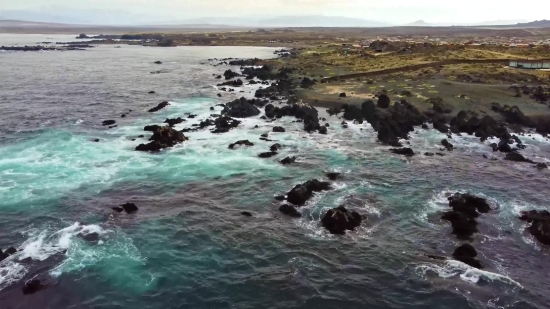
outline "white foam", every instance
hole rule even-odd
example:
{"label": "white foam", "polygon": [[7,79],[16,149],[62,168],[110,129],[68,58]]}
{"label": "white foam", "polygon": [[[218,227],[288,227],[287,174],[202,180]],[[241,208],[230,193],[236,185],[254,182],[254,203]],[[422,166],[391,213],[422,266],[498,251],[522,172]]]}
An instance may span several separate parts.
{"label": "white foam", "polygon": [[438,274],[439,277],[446,278],[450,278],[458,276],[464,281],[473,284],[477,284],[481,279],[492,282],[497,281],[523,288],[521,284],[507,276],[474,268],[462,262],[454,260],[448,260],[442,265],[438,265],[429,263],[418,265],[415,269],[420,272],[422,276],[426,276],[429,270]]}
{"label": "white foam", "polygon": [[92,233],[102,234],[106,233],[102,228],[97,225],[82,225],[78,222],[52,233],[49,229],[41,230],[31,229],[22,233],[27,234],[30,236],[25,242],[19,246],[19,251],[0,263],[0,290],[21,279],[27,273],[28,269],[18,261],[28,258],[38,261],[43,261],[56,254],[65,252],[73,243],[74,236],[81,234],[86,235]]}

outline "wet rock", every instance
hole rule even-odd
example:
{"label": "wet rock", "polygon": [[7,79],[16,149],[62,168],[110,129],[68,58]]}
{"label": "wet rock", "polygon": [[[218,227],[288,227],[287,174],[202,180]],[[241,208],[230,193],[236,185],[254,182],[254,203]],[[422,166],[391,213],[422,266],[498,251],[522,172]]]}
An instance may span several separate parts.
{"label": "wet rock", "polygon": [[172,147],[187,140],[188,140],[183,133],[168,127],[161,127],[155,131],[148,144],[141,144],[136,147],[136,151],[158,151],[165,148]]}
{"label": "wet rock", "polygon": [[153,91],[149,91],[149,94],[155,94],[157,92]]}
{"label": "wet rock", "polygon": [[78,236],[82,239],[87,242],[98,242],[99,240],[99,235],[98,233],[94,233],[84,234],[80,233]]}
{"label": "wet rock", "polygon": [[474,247],[469,244],[463,244],[455,249],[453,256],[455,259],[475,268],[481,269],[483,268],[481,264],[481,262],[474,258],[477,256],[477,252]]}
{"label": "wet rock", "polygon": [[347,96],[345,92],[343,92],[339,94],[340,99],[341,98],[345,98]]}
{"label": "wet rock", "polygon": [[294,163],[296,161],[296,157],[288,157],[284,158],[284,159],[279,162],[284,165],[288,165]]}
{"label": "wet rock", "polygon": [[278,195],[280,196],[275,196],[274,199],[278,201],[283,201],[287,198],[283,195]]}
{"label": "wet rock", "polygon": [[343,107],[344,111],[344,116],[343,114],[344,119],[348,120],[349,121],[358,121],[363,122],[363,119],[362,112],[361,108],[355,105],[346,105]]}
{"label": "wet rock", "polygon": [[274,156],[278,154],[277,152],[271,151],[272,152],[268,152],[260,153],[258,156],[261,158],[269,158]]}
{"label": "wet rock", "polygon": [[446,220],[450,222],[453,229],[452,233],[456,235],[460,239],[469,239],[474,233],[478,232],[477,226],[478,224],[475,218],[471,217],[464,213],[456,211],[450,211],[444,213],[440,219]]}
{"label": "wet rock", "polygon": [[161,128],[161,126],[155,125],[149,125],[144,127],[144,131],[147,131],[154,132]]}
{"label": "wet rock", "polygon": [[290,205],[286,204],[285,204],[281,206],[280,205],[279,211],[284,214],[293,217],[298,218],[302,217],[301,213],[294,207]]}
{"label": "wet rock", "polygon": [[362,218],[357,212],[351,211],[353,212],[348,211],[345,207],[341,206],[330,210],[325,214],[321,220],[322,225],[333,234],[337,234],[342,235],[346,233],[346,230],[353,230],[361,225]]}
{"label": "wet rock", "polygon": [[96,138],[91,140],[94,142],[98,142],[101,140],[97,138]]}
{"label": "wet rock", "polygon": [[327,172],[329,173],[325,173],[325,175],[328,179],[333,180],[333,181],[338,179],[341,175],[341,173],[333,172]]}
{"label": "wet rock", "polygon": [[485,199],[469,194],[456,193],[452,196],[448,198],[449,204],[451,208],[456,211],[460,211],[468,214],[473,217],[477,217],[481,213],[487,213],[492,209]]}
{"label": "wet rock", "polygon": [[112,210],[113,210],[117,212],[122,212],[125,210],[121,207],[117,206],[113,207],[112,206]]}
{"label": "wet rock", "polygon": [[394,148],[390,149],[390,151],[395,154],[403,155],[409,157],[413,156],[415,155],[414,151],[410,148]]}
{"label": "wet rock", "polygon": [[326,126],[321,126],[320,128],[319,126],[318,132],[321,134],[327,134],[328,132],[328,130]]}
{"label": "wet rock", "polygon": [[162,62],[160,61],[156,61],[153,63],[158,64],[162,64]]}
{"label": "wet rock", "polygon": [[252,213],[246,211],[242,211],[244,212],[241,212],[241,215],[248,217],[252,217],[253,216]]}
{"label": "wet rock", "polygon": [[377,107],[379,108],[383,108],[385,109],[390,107],[391,101],[388,95],[386,94],[380,94],[379,98],[378,96]]}
{"label": "wet rock", "polygon": [[238,141],[229,145],[228,148],[231,149],[235,149],[236,146],[253,146],[255,145],[251,142],[247,140],[241,140],[239,141]]}
{"label": "wet rock", "polygon": [[234,72],[231,70],[226,70],[223,75],[224,75],[224,76],[226,80],[230,80],[231,79],[239,76],[239,74],[235,72]]}
{"label": "wet rock", "polygon": [[243,81],[241,79],[237,79],[237,80],[230,81],[219,84],[216,86],[224,86],[239,87],[243,86]]}
{"label": "wet rock", "polygon": [[114,120],[104,120],[102,123],[103,126],[110,126],[115,124],[117,122]]}
{"label": "wet rock", "polygon": [[454,147],[454,145],[450,143],[447,139],[443,139],[441,142],[441,146],[442,144],[448,151],[452,151]]}
{"label": "wet rock", "polygon": [[270,149],[272,152],[276,152],[278,150],[282,148],[282,146],[280,144],[276,143],[277,144],[273,144],[270,148]]}
{"label": "wet rock", "polygon": [[160,103],[155,107],[150,109],[148,112],[153,113],[151,112],[156,112],[164,108],[169,105],[169,102],[165,101]]}
{"label": "wet rock", "polygon": [[342,112],[342,111],[341,107],[335,106],[336,107],[332,107],[328,109],[327,108],[327,113],[331,116],[337,115],[338,114]]}
{"label": "wet rock", "polygon": [[423,154],[426,156],[435,156],[435,154],[430,152],[427,152]]}
{"label": "wet rock", "polygon": [[33,280],[26,281],[23,287],[22,286],[22,291],[24,295],[33,294],[37,292],[46,288],[47,286],[41,283],[42,282],[38,279],[31,279]]}
{"label": "wet rock", "polygon": [[251,103],[255,102],[255,101],[244,99],[246,98],[241,98],[228,103],[226,105],[229,109],[228,111],[224,111],[228,116],[232,117],[241,118],[245,118],[260,115],[260,110]]}
{"label": "wet rock", "polygon": [[449,131],[450,130],[448,126],[443,122],[439,120],[435,119],[432,123],[434,128],[435,129],[442,133],[447,134]]}
{"label": "wet rock", "polygon": [[287,131],[283,128],[284,127],[277,126],[273,128],[273,132],[277,132],[282,133]]}
{"label": "wet rock", "polygon": [[301,206],[305,204],[307,200],[308,200],[313,196],[313,192],[317,192],[329,190],[331,189],[330,183],[326,182],[321,182],[316,179],[314,179],[301,184],[295,186],[291,191],[287,193],[287,201],[295,205]]}
{"label": "wet rock", "polygon": [[125,118],[126,116],[126,114],[121,114],[121,118]]}
{"label": "wet rock", "polygon": [[550,245],[550,213],[546,210],[539,211],[535,210],[529,211],[522,211],[519,218],[520,220],[528,222],[530,225],[526,227],[526,231],[536,238],[539,242],[546,245]]}
{"label": "wet rock", "polygon": [[217,94],[218,97],[222,97],[222,94],[220,93]]}
{"label": "wet rock", "polygon": [[429,127],[427,124],[422,124],[421,128],[422,126],[422,129],[424,129],[426,130],[430,128]]}
{"label": "wet rock", "polygon": [[526,158],[522,155],[517,152],[513,151],[506,154],[505,159],[505,160],[517,162],[524,162],[534,164],[536,163],[531,160]]}
{"label": "wet rock", "polygon": [[238,125],[242,122],[227,116],[221,116],[214,120],[215,129],[210,132],[213,133],[225,133],[234,128],[238,127]]}
{"label": "wet rock", "polygon": [[185,120],[180,117],[171,119],[168,118],[163,122],[166,123],[171,127],[176,126],[174,125],[179,124],[185,121]]}
{"label": "wet rock", "polygon": [[536,167],[539,169],[548,169],[548,167],[546,163],[538,163]]}
{"label": "wet rock", "polygon": [[132,213],[138,211],[138,207],[133,203],[126,203],[122,205],[119,205],[128,213]]}

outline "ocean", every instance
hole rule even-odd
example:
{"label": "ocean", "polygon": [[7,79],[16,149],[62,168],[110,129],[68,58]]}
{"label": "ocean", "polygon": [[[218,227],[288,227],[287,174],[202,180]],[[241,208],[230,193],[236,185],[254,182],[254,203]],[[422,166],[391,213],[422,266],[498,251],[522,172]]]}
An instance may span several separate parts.
{"label": "ocean", "polygon": [[[271,58],[275,49],[260,47],[195,47],[155,48],[124,45],[120,48],[102,46],[84,51],[34,52],[0,52],[0,248],[14,247],[19,251],[0,263],[0,309],[47,308],[165,308],[550,308],[549,251],[524,231],[525,223],[517,219],[521,210],[548,209],[549,172],[537,170],[528,164],[508,161],[474,136],[453,136],[454,151],[428,158],[423,152],[438,152],[444,135],[435,130],[415,129],[409,142],[417,155],[408,159],[388,152],[389,147],[377,143],[376,133],[368,123],[341,126],[342,119],[318,109],[321,117],[327,117],[328,134],[306,133],[293,116],[267,123],[258,116],[243,119],[239,127],[221,135],[206,130],[184,133],[190,140],[158,153],[137,152],[133,149],[152,134],[143,131],[144,125],[161,124],[167,118],[186,118],[176,129],[188,128],[222,109],[218,105],[243,96],[251,99],[260,85],[246,85],[233,93],[219,92],[215,76],[235,67],[212,65],[210,58]],[[450,256],[461,241],[451,234],[451,226],[439,217],[448,208],[447,195],[456,192],[467,192],[486,198],[494,210],[477,218],[480,226],[471,243],[478,251],[483,271],[454,260],[432,260],[424,255]],[[327,180],[326,172],[338,172],[343,176],[332,183],[332,190],[317,194],[301,208],[302,218],[283,216],[274,197],[288,192],[293,186],[311,179]],[[342,205],[367,217],[360,228],[345,235],[332,235],[321,226],[320,219],[329,209]],[[539,162],[550,162],[550,142],[538,134],[522,137],[526,156]],[[45,41],[69,41],[74,37],[1,34],[0,45],[31,45]],[[22,295],[24,282],[37,277],[48,287],[34,294]],[[276,142],[284,146],[277,156],[263,160],[257,156]],[[114,212],[111,207],[134,202],[140,209],[132,214]],[[250,140],[255,146],[229,149],[228,145],[240,140]],[[269,133],[270,142],[258,139],[276,126],[285,127],[285,133]],[[154,114],[146,111],[166,99],[171,105]],[[297,156],[297,163],[283,166],[278,161],[288,156]],[[82,235],[98,233],[99,241],[90,243]],[[118,126],[109,130],[101,121],[115,119]],[[251,212],[252,218],[241,215],[242,211]]]}

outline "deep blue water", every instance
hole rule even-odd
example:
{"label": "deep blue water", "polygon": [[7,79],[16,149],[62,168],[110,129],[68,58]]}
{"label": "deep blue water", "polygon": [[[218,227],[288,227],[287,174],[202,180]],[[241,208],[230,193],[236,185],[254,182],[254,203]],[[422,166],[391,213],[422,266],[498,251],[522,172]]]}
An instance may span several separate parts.
{"label": "deep blue water", "polygon": [[[191,112],[199,115],[176,128],[187,127],[211,115],[210,107],[255,92],[253,87],[218,98],[213,76],[228,68],[209,66],[207,58],[242,57],[271,57],[274,49],[237,47],[201,48],[150,48],[123,46],[120,50],[107,46],[80,52],[0,53],[0,248],[13,246],[22,251],[0,263],[0,308],[457,308],[550,308],[549,251],[523,232],[524,224],[516,218],[521,209],[548,209],[549,173],[518,163],[484,160],[482,153],[502,159],[474,137],[453,137],[456,150],[443,157],[416,156],[408,159],[390,154],[387,147],[379,145],[371,125],[350,125],[349,129],[340,128],[341,119],[328,116],[329,135],[308,134],[290,117],[269,124],[257,117],[245,119],[239,128],[218,136],[207,131],[187,133],[188,142],[154,155],[133,150],[142,141],[143,127]],[[448,208],[444,194],[463,190],[488,198],[495,210],[479,218],[480,230],[473,242],[486,269],[479,271],[455,261],[435,261],[422,257],[423,253],[449,256],[460,242],[452,235],[450,226],[438,219],[440,213]],[[333,190],[316,195],[301,211],[304,216],[298,220],[281,215],[273,196],[282,194],[298,183],[314,178],[323,179],[325,171],[341,171],[343,179],[333,182]],[[358,230],[343,236],[330,235],[318,224],[325,211],[342,204],[369,217]],[[419,153],[437,151],[442,135],[434,130],[417,130],[411,137],[412,148]],[[527,157],[548,162],[550,145],[543,137],[524,138]],[[285,146],[276,158],[260,159],[257,154],[268,150],[271,143],[258,140],[275,125],[286,127],[287,133],[271,133],[269,137]],[[35,276],[48,283],[48,288],[33,295],[22,295],[21,284]],[[135,214],[114,213],[110,207],[132,201],[141,209]],[[256,145],[231,151],[228,144],[246,138]],[[77,234],[99,232],[100,243],[87,243]],[[147,110],[165,99],[172,105],[153,115]],[[277,162],[288,155],[297,155],[299,163],[284,167]],[[0,35],[0,45],[12,45],[20,36]],[[118,127],[110,130],[100,125],[104,119],[116,119]],[[35,36],[27,36],[25,42],[44,40]],[[240,211],[251,211],[253,218],[242,217]],[[132,109],[125,119],[119,115]]]}

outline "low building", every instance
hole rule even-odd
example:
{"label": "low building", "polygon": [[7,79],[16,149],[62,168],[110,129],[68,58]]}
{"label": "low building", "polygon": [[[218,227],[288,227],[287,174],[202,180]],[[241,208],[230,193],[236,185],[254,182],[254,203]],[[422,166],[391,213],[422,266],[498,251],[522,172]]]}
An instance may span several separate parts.
{"label": "low building", "polygon": [[509,66],[514,68],[531,69],[550,69],[550,60],[510,60],[510,62]]}

